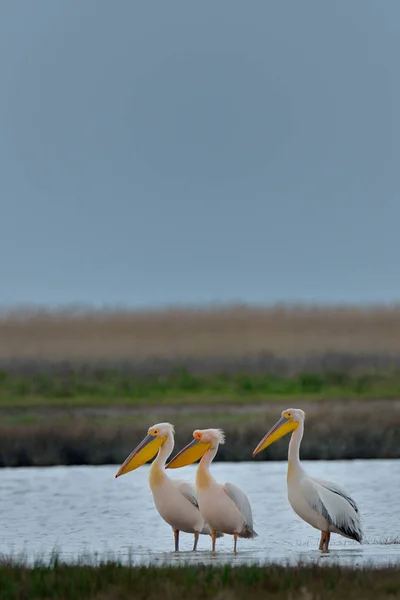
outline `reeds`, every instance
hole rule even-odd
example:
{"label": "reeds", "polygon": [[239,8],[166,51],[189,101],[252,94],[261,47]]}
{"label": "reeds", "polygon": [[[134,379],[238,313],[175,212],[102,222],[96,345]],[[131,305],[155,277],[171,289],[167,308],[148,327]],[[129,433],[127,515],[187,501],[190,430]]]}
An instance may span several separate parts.
{"label": "reeds", "polygon": [[167,373],[177,365],[187,367],[193,372],[238,371],[266,371],[286,374],[303,370],[315,371],[327,368],[343,371],[360,368],[400,366],[400,306],[389,307],[359,308],[278,307],[269,309],[244,307],[233,307],[197,310],[181,309],[147,312],[100,311],[96,312],[48,311],[3,314],[0,320],[0,360],[9,366],[18,364],[27,366],[32,362],[108,363],[115,364],[126,363],[140,372]]}
{"label": "reeds", "polygon": [[[182,412],[178,409],[172,411],[159,407],[149,411],[145,409],[132,413],[128,410],[106,411],[101,417],[93,410],[66,411],[54,416],[47,410],[31,414],[31,420],[25,421],[23,417],[4,417],[0,424],[0,466],[39,466],[63,464],[70,465],[93,464],[120,464],[143,437],[149,426],[162,421],[171,421],[176,427],[176,448],[183,447],[190,439],[195,428],[222,427],[227,435],[227,444],[221,447],[216,459],[223,461],[241,461],[252,460],[252,451],[266,432],[276,421],[282,409],[287,408],[286,403],[265,404],[261,411],[232,413],[224,409],[200,411]],[[323,403],[313,402],[289,402],[305,409],[307,413],[306,432],[302,445],[302,459],[398,458],[400,450],[400,412],[392,402],[356,401],[349,403],[332,401]],[[281,440],[259,456],[258,460],[285,460],[287,456],[287,440]]]}

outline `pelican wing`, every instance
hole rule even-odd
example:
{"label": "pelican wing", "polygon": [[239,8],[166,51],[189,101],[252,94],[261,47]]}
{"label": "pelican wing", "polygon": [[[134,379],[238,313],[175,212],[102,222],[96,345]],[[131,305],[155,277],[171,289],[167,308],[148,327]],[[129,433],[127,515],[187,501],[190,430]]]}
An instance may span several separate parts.
{"label": "pelican wing", "polygon": [[[174,484],[186,499],[190,502],[199,510],[199,507],[197,493],[195,486],[191,483],[187,481],[181,480],[172,480]],[[203,529],[199,533],[206,535],[211,535],[211,530],[208,524],[204,523]],[[223,533],[217,532],[217,538],[223,537]]]}
{"label": "pelican wing", "polygon": [[345,490],[334,483],[328,481],[320,478],[315,478],[314,480],[324,487],[332,492],[341,496],[352,506],[356,513],[360,513],[358,507],[355,501],[348,494]]}
{"label": "pelican wing", "polygon": [[197,494],[195,486],[189,482],[176,480],[175,479],[177,487],[184,497],[192,503],[195,507],[199,508]]}
{"label": "pelican wing", "polygon": [[234,503],[239,511],[243,516],[246,528],[253,529],[253,520],[251,507],[248,499],[246,495],[240,488],[235,485],[231,483],[225,483],[223,487],[224,490],[229,497]]}
{"label": "pelican wing", "polygon": [[311,507],[326,519],[330,525],[337,529],[344,536],[357,541],[361,542],[363,537],[358,509],[354,501],[336,485],[326,481],[308,478],[304,478],[301,483],[302,490]]}

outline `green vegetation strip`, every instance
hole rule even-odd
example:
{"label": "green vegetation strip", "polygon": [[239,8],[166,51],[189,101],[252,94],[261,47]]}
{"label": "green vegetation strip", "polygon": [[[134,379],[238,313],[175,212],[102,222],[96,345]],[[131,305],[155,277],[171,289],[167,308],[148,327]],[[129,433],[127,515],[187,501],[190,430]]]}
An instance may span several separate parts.
{"label": "green vegetation strip", "polygon": [[147,376],[102,369],[82,371],[72,369],[65,373],[37,372],[29,375],[13,374],[4,371],[0,371],[0,408],[47,406],[134,406],[230,403],[257,402],[268,400],[294,399],[381,398],[400,398],[400,372],[374,373],[358,375],[336,372],[314,373],[301,373],[291,377],[282,377],[270,374],[217,374],[210,376],[197,376],[185,370],[178,370],[167,376]]}
{"label": "green vegetation strip", "polygon": [[392,567],[379,569],[308,566],[287,567],[271,566],[227,566],[215,567],[202,565],[179,567],[128,567],[110,563],[94,567],[86,566],[70,566],[59,564],[31,568],[3,563],[0,567],[0,600],[79,600],[121,600],[127,598],[138,600],[174,600],[178,598],[194,600],[249,600],[262,598],[299,600],[326,599],[350,600],[354,599],[373,600],[400,597],[400,569]]}

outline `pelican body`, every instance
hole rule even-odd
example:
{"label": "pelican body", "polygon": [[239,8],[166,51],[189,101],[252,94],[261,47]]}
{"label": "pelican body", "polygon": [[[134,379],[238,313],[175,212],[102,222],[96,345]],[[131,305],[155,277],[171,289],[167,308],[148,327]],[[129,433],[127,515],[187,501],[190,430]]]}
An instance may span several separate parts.
{"label": "pelican body", "polygon": [[292,432],[288,454],[287,486],[289,503],[296,514],[302,519],[321,532],[319,549],[324,552],[328,551],[331,532],[338,534],[361,543],[363,535],[362,531],[359,511],[356,502],[341,488],[335,484],[325,480],[308,476],[302,467],[299,456],[300,446],[304,431],[305,413],[300,409],[288,409],[281,414],[281,418],[263,438],[253,452],[254,456],[285,435]]}
{"label": "pelican body", "polygon": [[149,473],[149,485],[152,493],[155,506],[160,515],[173,529],[175,540],[175,551],[179,551],[179,531],[194,534],[194,542],[193,551],[197,549],[199,534],[211,535],[211,531],[200,512],[195,487],[191,482],[170,479],[165,472],[165,464],[174,447],[174,427],[168,423],[161,423],[149,428],[148,434],[124,462],[115,476],[116,478],[141,466],[157,455],[151,466]]}
{"label": "pelican body", "polygon": [[237,553],[237,537],[252,538],[258,536],[253,528],[252,510],[246,494],[234,484],[230,483],[221,484],[217,482],[210,472],[210,465],[217,453],[219,445],[225,442],[223,431],[216,429],[209,429],[205,430],[196,430],[193,434],[194,440],[182,450],[168,463],[167,468],[179,468],[195,462],[201,458],[196,475],[196,487],[200,512],[210,527],[212,540],[212,551],[215,552],[216,537],[221,533],[233,535],[234,539],[234,552]]}

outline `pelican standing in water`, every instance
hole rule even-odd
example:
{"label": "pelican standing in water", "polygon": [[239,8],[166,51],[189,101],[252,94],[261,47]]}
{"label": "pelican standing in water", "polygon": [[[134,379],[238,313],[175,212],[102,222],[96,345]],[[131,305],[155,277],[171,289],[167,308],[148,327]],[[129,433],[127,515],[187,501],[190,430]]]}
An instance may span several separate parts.
{"label": "pelican standing in water", "polygon": [[331,533],[336,533],[361,543],[363,537],[358,507],[354,500],[341,488],[335,484],[322,479],[309,477],[302,468],[299,456],[299,451],[304,429],[305,413],[300,409],[287,409],[281,413],[281,418],[263,438],[253,452],[254,456],[285,435],[292,431],[289,447],[287,479],[288,499],[293,510],[298,516],[315,528],[321,531],[319,550],[323,552],[328,552],[329,543]]}
{"label": "pelican standing in water", "polygon": [[193,463],[201,458],[196,475],[196,486],[200,511],[211,530],[212,544],[212,551],[215,552],[216,537],[219,532],[234,535],[234,552],[237,553],[237,537],[252,538],[258,536],[253,528],[252,510],[248,499],[245,493],[235,485],[231,483],[219,484],[210,473],[210,465],[217,453],[219,444],[223,444],[225,440],[223,432],[218,429],[207,429],[205,430],[195,430],[193,434],[194,440],[178,453],[168,464],[166,468],[179,468]]}
{"label": "pelican standing in water", "polygon": [[152,463],[149,474],[149,483],[155,505],[160,515],[173,529],[175,541],[175,552],[179,551],[179,532],[194,533],[194,538],[193,552],[197,549],[199,534],[211,535],[211,531],[200,512],[197,497],[195,486],[189,482],[180,480],[171,480],[165,472],[166,461],[174,449],[174,427],[169,423],[161,423],[149,428],[148,434],[124,462],[115,476],[116,478],[138,468],[150,460],[157,454],[156,458]]}

